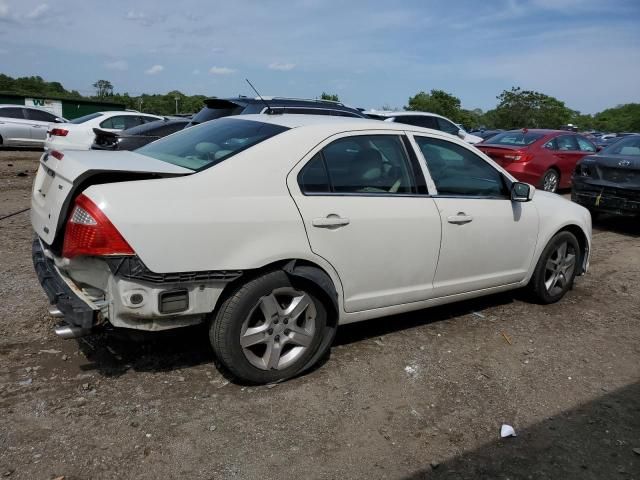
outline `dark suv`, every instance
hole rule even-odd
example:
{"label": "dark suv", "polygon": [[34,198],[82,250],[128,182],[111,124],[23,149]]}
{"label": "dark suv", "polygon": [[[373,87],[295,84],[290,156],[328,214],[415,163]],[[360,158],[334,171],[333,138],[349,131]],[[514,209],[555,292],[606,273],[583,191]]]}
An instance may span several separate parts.
{"label": "dark suv", "polygon": [[241,96],[227,99],[211,98],[205,100],[205,107],[192,118],[190,126],[226,116],[246,114],[269,113],[279,114],[288,113],[339,116],[361,118],[366,118],[359,110],[334,101],[322,100],[297,99],[277,97],[252,98]]}

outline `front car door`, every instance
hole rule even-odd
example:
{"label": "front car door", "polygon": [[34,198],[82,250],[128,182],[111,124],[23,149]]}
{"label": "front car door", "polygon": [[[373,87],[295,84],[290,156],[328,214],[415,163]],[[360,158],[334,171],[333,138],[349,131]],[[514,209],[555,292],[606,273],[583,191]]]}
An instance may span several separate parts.
{"label": "front car door", "polygon": [[0,133],[3,145],[31,145],[31,138],[29,122],[25,117],[24,108],[17,106],[15,107],[4,107],[0,108]]}
{"label": "front car door", "polygon": [[288,186],[301,214],[312,251],[330,263],[339,275],[343,288],[344,303],[346,312],[355,312],[419,301],[430,298],[440,245],[440,219],[434,200],[428,197],[424,177],[414,152],[404,135],[375,132],[368,133],[358,132],[327,140],[313,151],[288,175]]}
{"label": "front car door", "polygon": [[481,290],[520,282],[525,278],[530,267],[538,235],[538,214],[533,203],[511,202],[509,190],[511,182],[501,171],[470,148],[443,138],[430,137],[414,133],[413,137],[429,175],[428,182],[441,217],[442,239],[439,259],[434,282],[434,294],[439,297]]}
{"label": "front car door", "polygon": [[46,138],[49,127],[52,123],[56,123],[58,119],[55,115],[41,110],[29,108],[25,108],[26,115],[29,121],[30,129],[30,137],[33,144],[43,144]]}
{"label": "front car door", "polygon": [[560,173],[560,177],[559,188],[568,188],[571,184],[571,177],[578,161],[585,155],[580,149],[577,140],[577,135],[573,134],[567,134],[565,135],[560,135],[555,138],[555,143],[556,149],[554,153],[558,158],[557,166],[558,166]]}

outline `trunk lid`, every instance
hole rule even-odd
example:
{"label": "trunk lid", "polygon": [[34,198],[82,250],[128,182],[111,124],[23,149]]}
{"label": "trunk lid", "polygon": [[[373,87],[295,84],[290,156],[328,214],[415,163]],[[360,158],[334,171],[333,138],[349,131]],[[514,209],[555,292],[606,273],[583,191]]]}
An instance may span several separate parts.
{"label": "trunk lid", "polygon": [[75,151],[61,152],[53,151],[44,153],[40,160],[40,165],[33,184],[31,200],[31,222],[34,230],[48,245],[52,244],[64,223],[69,206],[74,198],[91,184],[100,183],[109,183],[161,177],[188,175],[194,171],[129,151],[106,152],[98,151]]}
{"label": "trunk lid", "polygon": [[640,158],[636,155],[599,155],[588,157],[591,161],[595,161],[596,167],[600,178],[605,181],[634,188],[640,187]]}
{"label": "trunk lid", "polygon": [[479,149],[497,163],[503,167],[515,161],[514,157],[516,152],[520,151],[524,153],[529,149],[524,145],[519,146],[503,145],[481,144],[476,144],[475,147]]}

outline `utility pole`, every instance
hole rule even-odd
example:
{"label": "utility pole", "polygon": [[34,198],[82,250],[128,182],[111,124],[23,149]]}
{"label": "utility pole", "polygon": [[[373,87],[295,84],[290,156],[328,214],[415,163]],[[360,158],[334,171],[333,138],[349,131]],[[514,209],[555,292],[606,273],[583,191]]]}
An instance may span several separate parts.
{"label": "utility pole", "polygon": [[178,114],[178,105],[179,97],[177,96],[174,97],[175,101],[175,112],[177,116]]}

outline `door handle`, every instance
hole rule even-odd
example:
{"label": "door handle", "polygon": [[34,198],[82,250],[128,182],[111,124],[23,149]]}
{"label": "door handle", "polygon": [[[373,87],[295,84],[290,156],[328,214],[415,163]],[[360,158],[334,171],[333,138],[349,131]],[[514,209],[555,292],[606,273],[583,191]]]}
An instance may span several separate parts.
{"label": "door handle", "polygon": [[336,228],[348,225],[351,221],[347,218],[344,218],[334,214],[331,214],[326,217],[322,218],[315,218],[311,221],[313,226],[319,228]]}
{"label": "door handle", "polygon": [[454,224],[459,224],[459,225],[468,223],[472,221],[473,217],[463,212],[458,212],[458,214],[453,216],[448,216],[447,219],[448,222]]}

